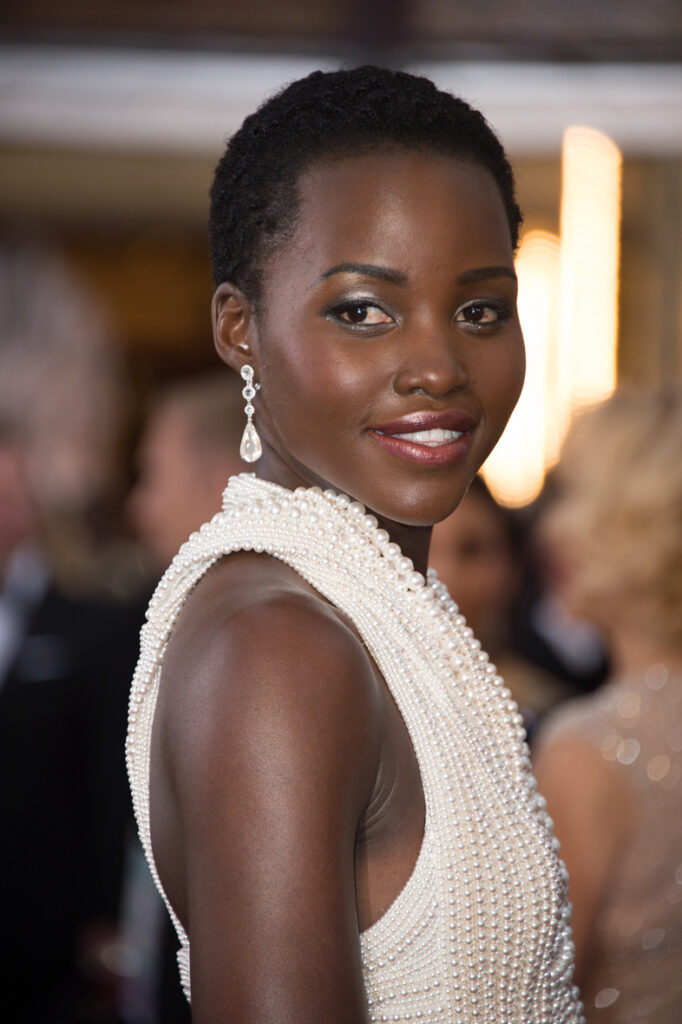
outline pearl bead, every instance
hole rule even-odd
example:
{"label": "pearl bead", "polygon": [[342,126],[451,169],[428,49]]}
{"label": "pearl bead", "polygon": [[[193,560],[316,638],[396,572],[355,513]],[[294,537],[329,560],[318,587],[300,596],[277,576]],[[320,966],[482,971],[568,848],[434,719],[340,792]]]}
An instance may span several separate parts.
{"label": "pearl bead", "polygon": [[558,843],[531,774],[527,744],[516,705],[437,575],[430,569],[426,580],[360,503],[332,490],[298,488],[294,493],[247,473],[232,478],[223,496],[223,510],[183,545],[156,590],[141,635],[141,653],[131,691],[126,757],[140,837],[156,883],[172,917],[181,944],[178,960],[183,988],[190,995],[190,942],[164,893],[153,858],[149,809],[149,766],[151,733],[163,656],[172,628],[186,597],[210,566],[223,555],[238,550],[266,551],[282,559],[354,622],[399,708],[414,747],[426,803],[425,833],[417,862],[405,888],[379,920],[359,936],[369,1020],[450,1024],[461,1021],[488,1021],[503,1024],[580,1024],[583,1020],[579,994],[572,984],[573,952],[565,867],[557,860]]}

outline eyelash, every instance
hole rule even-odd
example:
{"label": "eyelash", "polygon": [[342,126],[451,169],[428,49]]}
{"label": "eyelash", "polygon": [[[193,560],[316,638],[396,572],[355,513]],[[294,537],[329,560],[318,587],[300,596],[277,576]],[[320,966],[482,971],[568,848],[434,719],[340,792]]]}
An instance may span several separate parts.
{"label": "eyelash", "polygon": [[387,313],[375,300],[367,298],[358,298],[337,304],[326,309],[324,315],[341,323],[345,327],[354,330],[366,332],[370,330],[390,326],[389,322],[382,322],[374,324],[354,323],[343,319],[343,314],[359,310],[369,311],[374,308],[384,315],[391,318],[391,323],[395,322],[391,314]]}
{"label": "eyelash", "polygon": [[[367,298],[359,298],[340,303],[330,307],[326,310],[324,315],[342,324],[349,329],[366,333],[373,330],[378,330],[389,326],[395,322],[394,318],[381,307],[375,300]],[[505,302],[494,299],[476,299],[469,301],[458,308],[454,315],[454,321],[461,324],[468,330],[474,332],[491,331],[505,324],[511,315],[511,309]],[[367,313],[371,309],[375,309],[386,316],[391,318],[389,322],[381,322],[372,324],[356,323],[343,319],[343,314],[363,310]],[[479,323],[472,320],[458,319],[463,314],[479,308],[482,312],[491,311],[495,313],[495,320]]]}
{"label": "eyelash", "polygon": [[[507,304],[499,300],[489,299],[475,299],[464,304],[455,312],[455,321],[464,324],[467,330],[478,331],[492,330],[504,324],[511,317],[511,310]],[[461,314],[474,309],[487,310],[491,310],[497,315],[493,321],[482,323],[464,320],[460,321],[456,318]]]}

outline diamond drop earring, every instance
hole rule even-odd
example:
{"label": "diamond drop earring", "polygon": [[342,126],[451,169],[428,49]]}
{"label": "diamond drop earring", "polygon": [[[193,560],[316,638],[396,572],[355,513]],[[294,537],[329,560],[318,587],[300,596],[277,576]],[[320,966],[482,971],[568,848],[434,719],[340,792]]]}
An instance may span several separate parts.
{"label": "diamond drop earring", "polygon": [[241,458],[248,463],[252,463],[258,460],[262,454],[262,447],[260,438],[252,422],[253,415],[255,410],[252,401],[261,385],[253,382],[254,373],[253,369],[248,363],[241,368],[241,377],[246,382],[241,394],[246,401],[245,410],[247,421],[241,441],[239,450]]}

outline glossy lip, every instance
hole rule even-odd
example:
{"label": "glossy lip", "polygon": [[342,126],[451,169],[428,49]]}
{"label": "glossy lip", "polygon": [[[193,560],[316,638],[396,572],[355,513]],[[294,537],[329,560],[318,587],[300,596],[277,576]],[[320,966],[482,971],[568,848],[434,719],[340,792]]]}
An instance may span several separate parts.
{"label": "glossy lip", "polygon": [[[477,424],[471,416],[459,411],[452,410],[435,413],[426,411],[414,413],[389,422],[369,427],[367,432],[372,439],[387,451],[410,461],[433,467],[443,466],[453,464],[465,456],[471,445],[472,433]],[[450,442],[435,446],[428,446],[399,438],[393,435],[431,429],[443,429],[457,432],[462,435]]]}
{"label": "glossy lip", "polygon": [[445,429],[463,433],[470,431],[477,425],[475,420],[468,414],[455,410],[447,410],[440,412],[424,411],[413,413],[386,423],[372,425],[369,430],[373,432],[377,431],[383,434],[401,434],[432,429]]}

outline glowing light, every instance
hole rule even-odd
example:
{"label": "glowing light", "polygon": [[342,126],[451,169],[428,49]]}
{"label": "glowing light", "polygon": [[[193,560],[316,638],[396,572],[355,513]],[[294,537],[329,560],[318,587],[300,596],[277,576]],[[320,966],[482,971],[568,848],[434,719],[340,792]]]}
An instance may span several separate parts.
{"label": "glowing light", "polygon": [[484,474],[487,482],[497,499],[508,505],[523,505],[534,499],[542,488],[547,462],[556,457],[559,443],[558,420],[556,415],[557,383],[557,340],[560,248],[558,236],[548,232],[532,231],[524,236],[516,260],[516,269],[519,282],[518,309],[526,346],[526,376],[521,397],[501,440],[485,464]]}
{"label": "glowing light", "polygon": [[523,237],[516,264],[519,281],[519,315],[526,342],[527,374],[522,396],[499,444],[482,469],[494,496],[505,505],[520,506],[534,499],[540,491],[547,468],[555,462],[572,414],[580,406],[608,398],[616,386],[616,373],[621,175],[621,153],[609,137],[591,128],[575,126],[565,131],[562,160],[561,237],[535,230]]}
{"label": "glowing light", "polygon": [[559,343],[560,376],[565,396],[561,408],[566,412],[582,405],[605,399],[614,391],[616,375],[617,320],[621,175],[621,155],[617,146],[605,134],[590,128],[577,126],[568,128],[564,136],[562,167],[560,320]]}

